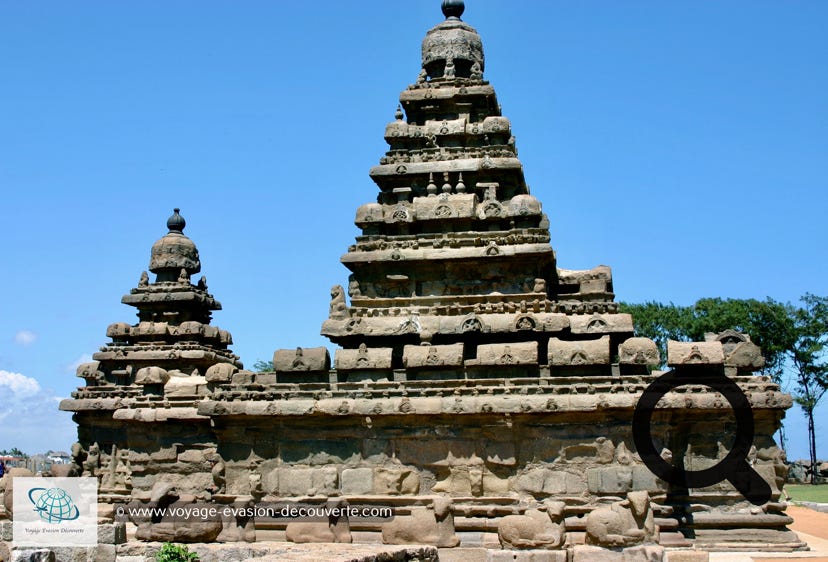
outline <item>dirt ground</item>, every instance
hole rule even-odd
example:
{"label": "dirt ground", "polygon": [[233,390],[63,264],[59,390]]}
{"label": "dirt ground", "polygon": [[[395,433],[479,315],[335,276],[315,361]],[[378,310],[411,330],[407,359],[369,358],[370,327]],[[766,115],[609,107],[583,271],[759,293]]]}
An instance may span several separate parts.
{"label": "dirt ground", "polygon": [[[828,540],[828,513],[824,513],[802,507],[792,505],[787,508],[787,514],[794,518],[794,523],[789,527],[795,531],[805,533],[813,536]],[[791,556],[783,558],[753,558],[758,562],[790,562]],[[816,557],[814,558],[807,558],[807,562],[828,562],[828,557]]]}
{"label": "dirt ground", "polygon": [[787,508],[787,514],[794,518],[794,524],[790,526],[794,531],[798,531],[825,539],[828,539],[828,513],[824,513],[802,507],[792,505]]}

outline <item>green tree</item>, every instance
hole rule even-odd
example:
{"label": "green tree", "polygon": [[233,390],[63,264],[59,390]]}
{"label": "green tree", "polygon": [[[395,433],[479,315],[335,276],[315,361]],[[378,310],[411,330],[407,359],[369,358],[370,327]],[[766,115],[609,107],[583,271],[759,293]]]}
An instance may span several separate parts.
{"label": "green tree", "polygon": [[692,308],[676,305],[672,303],[666,304],[651,301],[641,304],[619,303],[620,312],[632,314],[634,322],[636,335],[654,340],[658,346],[661,356],[662,367],[666,365],[667,355],[666,350],[667,340],[689,341],[692,328]]}
{"label": "green tree", "polygon": [[690,339],[702,341],[707,332],[717,333],[730,329],[748,334],[753,342],[761,348],[766,363],[760,374],[772,377],[777,384],[782,384],[786,359],[797,338],[794,327],[794,320],[789,306],[769,298],[762,301],[751,299],[733,299],[705,298],[697,301],[692,308],[692,320],[688,327]]}
{"label": "green tree", "polygon": [[259,359],[253,365],[253,372],[271,372],[274,370],[273,361],[266,361]]}
{"label": "green tree", "polygon": [[828,344],[828,298],[806,294],[801,300],[804,306],[792,309],[797,338],[790,352],[791,362],[793,366],[794,400],[802,409],[807,421],[809,450],[811,465],[811,484],[817,484],[819,475],[815,436],[814,411],[828,389],[828,364],[824,361]]}

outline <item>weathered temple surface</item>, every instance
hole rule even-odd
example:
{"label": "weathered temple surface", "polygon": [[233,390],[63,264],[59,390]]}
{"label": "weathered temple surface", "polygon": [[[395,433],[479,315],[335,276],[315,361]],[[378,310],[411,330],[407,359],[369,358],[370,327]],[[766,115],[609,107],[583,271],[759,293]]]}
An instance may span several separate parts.
{"label": "weathered temple surface", "polygon": [[[631,432],[633,410],[661,360],[655,342],[634,336],[633,318],[618,312],[609,266],[580,271],[559,268],[550,242],[549,221],[527,187],[508,118],[503,115],[493,87],[484,78],[485,63],[480,35],[461,19],[463,2],[443,2],[445,20],[427,32],[422,47],[422,67],[416,82],[402,92],[395,118],[384,128],[389,150],[369,173],[379,190],[376,200],[358,208],[355,221],[361,232],[341,260],[351,273],[345,286],[332,287],[329,316],[321,332],[338,346],[332,361],[326,348],[284,349],[274,353],[274,373],[249,373],[229,350],[230,334],[210,325],[210,312],[220,308],[201,281],[194,286],[189,278],[201,270],[196,248],[182,232],[184,224],[177,211],[168,224],[170,232],[153,246],[150,270],[158,276],[153,284],[145,276],[122,302],[138,308],[138,324],[113,323],[106,333],[113,340],[77,373],[87,381],[61,408],[74,411],[79,430],[78,466],[101,477],[108,502],[156,500],[164,496],[224,503],[337,497],[341,502],[395,506],[397,518],[391,523],[356,524],[323,532],[263,522],[227,523],[175,540],[350,540],[517,549],[575,549],[575,560],[595,560],[594,548],[633,549],[630,559],[660,560],[660,546],[783,550],[801,547],[779,498],[786,465],[772,437],[792,400],[766,377],[752,375],[763,365],[760,351],[743,333],[712,334],[707,342],[670,343],[667,364],[680,373],[717,372],[736,382],[751,402],[755,424],[754,446],[747,461],[772,486],[772,500],[757,508],[726,482],[701,489],[679,488],[656,478],[637,455]],[[723,397],[701,383],[668,393],[653,418],[652,436],[663,457],[692,471],[712,466],[726,454],[732,440],[733,414]],[[145,526],[145,538],[158,538]]]}

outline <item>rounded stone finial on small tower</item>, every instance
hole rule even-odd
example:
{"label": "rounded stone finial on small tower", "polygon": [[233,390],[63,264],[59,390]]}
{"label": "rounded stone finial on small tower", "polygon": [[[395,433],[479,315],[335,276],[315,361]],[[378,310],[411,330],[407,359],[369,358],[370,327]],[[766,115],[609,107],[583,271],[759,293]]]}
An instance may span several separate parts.
{"label": "rounded stone finial on small tower", "polygon": [[460,19],[460,17],[464,12],[465,6],[463,0],[443,0],[441,7],[443,13],[447,19]]}
{"label": "rounded stone finial on small tower", "polygon": [[186,225],[185,219],[179,214],[181,208],[174,208],[174,213],[168,219],[166,224],[170,232],[182,232]]}
{"label": "rounded stone finial on small tower", "polygon": [[166,235],[154,243],[151,250],[150,271],[157,274],[156,282],[174,282],[178,280],[183,269],[187,275],[193,275],[200,272],[201,266],[198,251],[195,245],[183,232],[186,222],[180,214],[180,208],[175,208],[172,216],[168,219],[166,224],[169,231]]}

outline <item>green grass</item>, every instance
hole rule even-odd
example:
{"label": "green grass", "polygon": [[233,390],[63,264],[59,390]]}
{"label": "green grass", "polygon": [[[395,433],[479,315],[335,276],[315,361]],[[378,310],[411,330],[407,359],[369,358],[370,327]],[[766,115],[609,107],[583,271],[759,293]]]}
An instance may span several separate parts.
{"label": "green grass", "polygon": [[788,493],[793,501],[807,501],[821,503],[828,503],[828,484],[814,485],[807,484],[803,485],[788,484],[784,486],[784,491]]}

